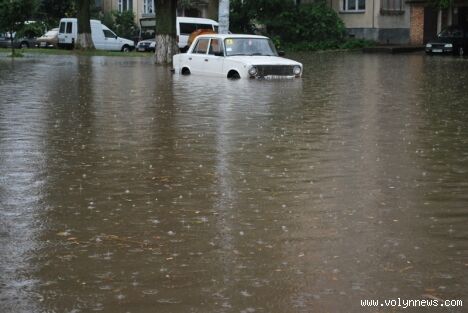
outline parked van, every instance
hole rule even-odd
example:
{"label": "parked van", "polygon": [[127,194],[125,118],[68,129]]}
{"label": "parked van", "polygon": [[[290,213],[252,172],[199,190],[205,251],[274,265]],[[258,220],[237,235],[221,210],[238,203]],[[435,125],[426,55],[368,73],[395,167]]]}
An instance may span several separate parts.
{"label": "parked van", "polygon": [[[188,41],[190,34],[199,29],[208,29],[212,30],[217,33],[218,31],[218,22],[210,19],[201,18],[183,17],[177,17],[176,27],[178,39],[178,45],[181,51],[184,52],[188,50],[189,46]],[[140,35],[141,39],[154,39],[156,26],[155,18],[141,18],[140,21],[141,31]]]}
{"label": "parked van", "polygon": [[195,31],[201,29],[209,29],[215,31],[217,34],[219,24],[215,21],[210,19],[200,18],[182,17],[178,17],[177,20],[176,26],[178,38],[178,43],[180,50],[184,52],[188,50],[189,46],[188,41],[191,34]]}
{"label": "parked van", "polygon": [[[96,49],[101,50],[120,51],[127,52],[133,50],[135,47],[134,42],[130,40],[118,37],[114,32],[98,20],[90,20],[91,28],[91,34],[94,45]],[[72,48],[76,41],[78,30],[76,18],[62,18],[59,25],[58,42],[59,47],[65,47]]]}

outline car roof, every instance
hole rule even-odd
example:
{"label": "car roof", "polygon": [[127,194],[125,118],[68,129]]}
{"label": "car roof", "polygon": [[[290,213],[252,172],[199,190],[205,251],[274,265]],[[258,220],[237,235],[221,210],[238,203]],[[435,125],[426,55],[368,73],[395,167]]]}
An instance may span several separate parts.
{"label": "car roof", "polygon": [[187,23],[197,23],[212,24],[216,26],[218,25],[218,22],[215,21],[211,19],[202,18],[186,17],[177,17],[177,20],[180,24],[180,22]]}
{"label": "car roof", "polygon": [[213,37],[222,39],[231,38],[243,38],[262,39],[268,39],[268,37],[258,35],[240,34],[202,34],[204,35],[200,35],[196,38],[213,38]]}

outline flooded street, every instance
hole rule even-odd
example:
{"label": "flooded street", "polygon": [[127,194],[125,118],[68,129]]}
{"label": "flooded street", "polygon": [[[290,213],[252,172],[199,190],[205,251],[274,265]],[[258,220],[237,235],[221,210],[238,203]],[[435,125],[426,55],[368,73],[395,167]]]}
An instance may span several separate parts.
{"label": "flooded street", "polygon": [[[150,58],[75,57],[71,56],[31,57],[12,61],[5,57],[0,58],[0,313],[51,312],[121,312],[196,313],[397,312],[395,307],[361,308],[361,299],[461,299],[465,307],[443,308],[431,312],[466,312],[468,295],[468,59],[421,55],[369,55],[358,53],[327,53],[288,56],[304,63],[304,78],[292,81],[234,81],[198,76],[173,76],[167,69],[154,66]],[[422,312],[421,308],[408,308],[405,312]]]}

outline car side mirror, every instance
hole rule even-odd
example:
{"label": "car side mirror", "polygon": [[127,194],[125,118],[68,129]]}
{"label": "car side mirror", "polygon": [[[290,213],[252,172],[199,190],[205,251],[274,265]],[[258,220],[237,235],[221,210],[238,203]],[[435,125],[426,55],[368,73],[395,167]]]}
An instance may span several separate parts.
{"label": "car side mirror", "polygon": [[281,56],[285,56],[286,55],[284,51],[278,51],[278,55]]}
{"label": "car side mirror", "polygon": [[118,39],[118,37],[119,36],[115,35],[115,39]]}
{"label": "car side mirror", "polygon": [[222,52],[215,52],[214,55],[217,56],[224,56],[224,53]]}

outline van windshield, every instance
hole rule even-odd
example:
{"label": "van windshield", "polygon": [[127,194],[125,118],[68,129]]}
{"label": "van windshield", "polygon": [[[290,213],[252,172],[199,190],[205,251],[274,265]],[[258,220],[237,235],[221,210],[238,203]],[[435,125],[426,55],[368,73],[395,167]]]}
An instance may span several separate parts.
{"label": "van windshield", "polygon": [[253,56],[279,56],[274,45],[270,39],[264,38],[226,38],[225,41],[226,52],[226,56],[244,55]]}

